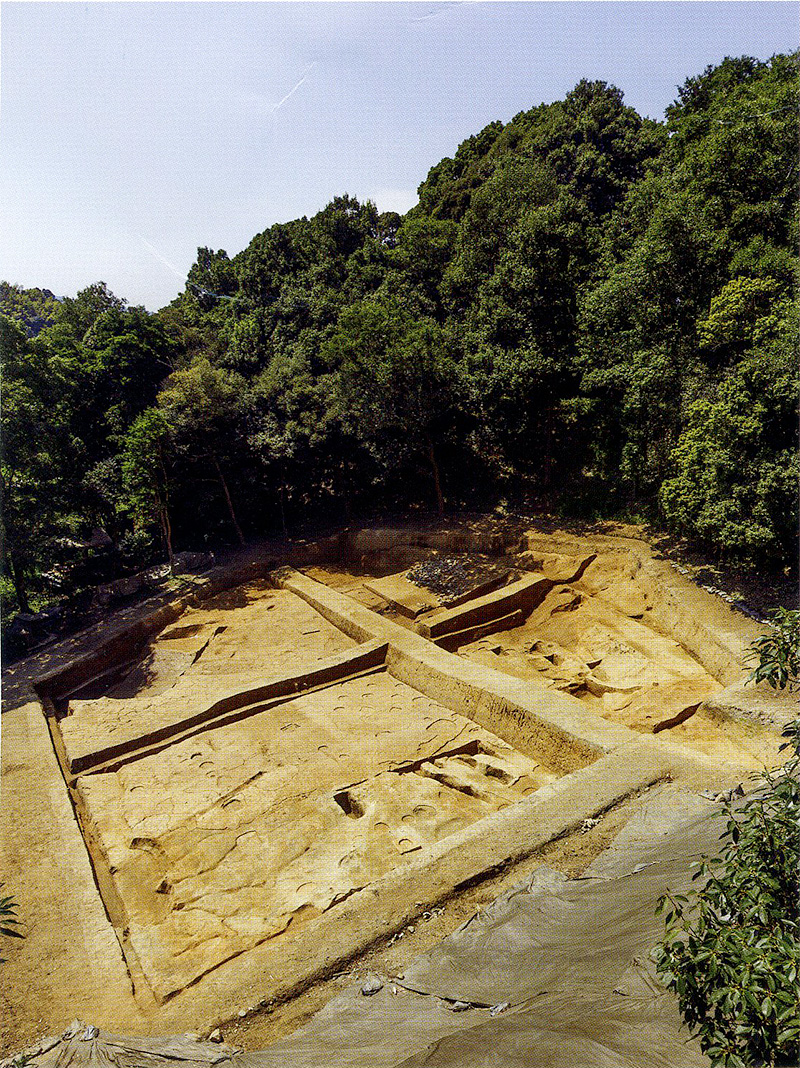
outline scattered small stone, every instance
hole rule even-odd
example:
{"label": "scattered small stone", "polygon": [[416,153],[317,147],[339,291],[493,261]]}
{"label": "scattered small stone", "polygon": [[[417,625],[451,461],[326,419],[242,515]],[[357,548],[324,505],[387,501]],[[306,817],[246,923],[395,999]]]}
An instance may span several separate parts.
{"label": "scattered small stone", "polygon": [[238,1018],[242,1018],[246,1017],[248,1013],[248,1009],[241,1009],[238,1013]]}
{"label": "scattered small stone", "polygon": [[83,1033],[80,1037],[80,1041],[91,1041],[99,1035],[99,1028],[94,1025],[88,1025]]}
{"label": "scattered small stone", "polygon": [[402,972],[398,972],[395,977],[398,980],[403,980],[404,978],[404,973]]}
{"label": "scattered small stone", "polygon": [[63,1033],[62,1038],[66,1040],[73,1038],[78,1034],[83,1026],[82,1022],[76,1019],[72,1021],[67,1030]]}
{"label": "scattered small stone", "polygon": [[370,996],[375,994],[383,988],[383,982],[375,975],[371,975],[361,987],[361,994],[365,996]]}
{"label": "scattered small stone", "polygon": [[744,796],[745,791],[742,783],[738,783],[737,786],[717,794],[714,798],[715,801],[722,803],[731,802],[734,797],[740,797]]}
{"label": "scattered small stone", "polygon": [[412,924],[407,927],[407,931],[413,933],[415,930],[415,925]]}
{"label": "scattered small stone", "polygon": [[391,994],[396,996],[398,993],[398,987],[395,985],[393,983],[390,987]]}
{"label": "scattered small stone", "polygon": [[509,1008],[510,1002],[502,1002],[491,1007],[489,1015],[490,1017],[494,1017],[500,1014]]}
{"label": "scattered small stone", "polygon": [[219,1028],[215,1028],[209,1033],[208,1037],[208,1041],[216,1043],[222,1043],[223,1037],[221,1032]]}
{"label": "scattered small stone", "polygon": [[455,1001],[451,1006],[451,1010],[454,1012],[461,1012],[469,1010],[473,1006],[469,1003],[461,1001]]}
{"label": "scattered small stone", "polygon": [[586,833],[593,828],[597,826],[600,822],[598,818],[591,817],[584,819],[581,828],[582,833]]}

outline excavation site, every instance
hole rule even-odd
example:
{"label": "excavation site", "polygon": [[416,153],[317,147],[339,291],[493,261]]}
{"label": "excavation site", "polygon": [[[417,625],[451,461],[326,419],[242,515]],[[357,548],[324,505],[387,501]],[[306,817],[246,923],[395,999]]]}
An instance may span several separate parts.
{"label": "excavation site", "polygon": [[[657,892],[688,879],[697,844],[712,839],[714,799],[778,760],[779,731],[791,715],[788,703],[746,683],[748,646],[764,627],[692,582],[635,536],[526,530],[488,521],[420,528],[348,530],[323,540],[251,550],[21,662],[6,671],[2,747],[4,871],[23,909],[27,931],[3,967],[3,1053],[32,1048],[32,1064],[60,1065],[68,1047],[80,1063],[165,1063],[268,1065],[479,1064],[486,1043],[511,1041],[501,1027],[528,1019],[540,1037],[556,1029],[565,1064],[605,1049],[609,1064],[705,1063],[680,1033],[677,1015],[642,963],[658,931],[652,912]],[[527,957],[491,924],[475,943],[475,908],[504,909],[522,892],[551,918]],[[618,1032],[633,1002],[615,992],[633,977],[639,1024],[634,1046],[606,1033],[613,1018]]]}
{"label": "excavation site", "polygon": [[0,1068],[747,1068],[800,1065],[800,715],[797,307],[798,52],[796,19],[786,3],[676,3],[95,3],[3,4],[3,239],[0,243]]}

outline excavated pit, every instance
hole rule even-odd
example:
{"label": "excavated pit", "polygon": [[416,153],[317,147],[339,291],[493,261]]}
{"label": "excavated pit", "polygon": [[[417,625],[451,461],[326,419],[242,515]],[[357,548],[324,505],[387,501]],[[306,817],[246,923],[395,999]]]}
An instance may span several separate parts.
{"label": "excavated pit", "polygon": [[[93,913],[91,939],[104,947],[116,1001],[138,1027],[157,1021],[182,1029],[225,1018],[238,998],[287,999],[408,924],[421,910],[510,865],[651,785],[673,778],[715,787],[777,758],[778,734],[726,716],[726,696],[745,678],[744,655],[758,628],[692,586],[638,541],[458,529],[431,533],[369,529],[308,546],[294,571],[257,558],[209,579],[204,590],[145,613],[101,643],[74,643],[34,681],[41,705],[24,705],[19,729],[54,761],[66,789],[60,799],[50,770],[37,803],[38,770],[13,749],[5,767],[15,801],[5,819],[7,852],[31,830],[35,805],[44,813],[36,838],[49,852],[73,820],[86,851],[79,914],[95,891],[102,909]],[[35,996],[60,1002],[63,983],[47,976],[72,975],[71,948],[60,948],[62,963],[39,967]],[[39,885],[21,846],[9,869],[20,887]],[[102,1014],[102,982],[86,979],[85,999]],[[120,971],[103,925],[109,924],[125,962]],[[44,963],[48,950],[30,945]]]}
{"label": "excavated pit", "polygon": [[[218,597],[201,609],[190,610],[151,641],[138,661],[59,701],[58,728],[84,827],[94,846],[95,862],[105,864],[124,910],[127,944],[160,1001],[188,987],[226,960],[305,925],[385,875],[423,858],[433,845],[535,791],[556,777],[542,762],[518,752],[493,733],[392,677],[385,669],[381,646],[356,643],[293,593],[262,582]],[[266,678],[289,680],[283,692],[267,692]]]}

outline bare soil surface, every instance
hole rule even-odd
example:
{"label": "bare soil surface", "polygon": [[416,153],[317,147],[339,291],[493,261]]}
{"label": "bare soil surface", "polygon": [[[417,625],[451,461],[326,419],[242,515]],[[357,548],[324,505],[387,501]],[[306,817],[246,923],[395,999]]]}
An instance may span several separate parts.
{"label": "bare soil surface", "polygon": [[553,841],[524,860],[471,887],[453,895],[430,915],[403,932],[403,937],[389,945],[379,945],[353,963],[349,969],[336,977],[315,985],[303,994],[288,1003],[256,1009],[222,1029],[225,1042],[245,1050],[258,1050],[284,1037],[303,1025],[330,1000],[349,986],[356,985],[370,973],[378,974],[387,981],[402,974],[408,963],[446,937],[506,890],[525,881],[542,863],[554,868],[571,878],[579,877],[594,859],[602,853],[647,797],[648,793],[628,799],[601,816],[596,824],[583,831]]}
{"label": "bare soil surface", "polygon": [[[18,891],[30,932],[15,963],[3,967],[1,1042],[5,1051],[20,1049],[75,1006],[74,1016],[89,1010],[107,989],[108,1018],[142,1032],[158,1024],[158,998],[181,996],[229,960],[273,939],[287,940],[371,882],[426,855],[445,839],[552,783],[554,771],[466,717],[377,668],[268,705],[243,706],[236,717],[146,751],[133,747],[117,766],[99,765],[70,776],[69,757],[167,727],[233,693],[351,654],[359,645],[295,594],[260,581],[245,583],[173,618],[135,658],[72,694],[50,741],[30,683],[101,646],[109,632],[149,610],[140,605],[13,666],[4,679],[13,728],[4,734],[3,787],[14,813],[4,845],[10,890]],[[779,737],[757,723],[727,721],[703,707],[725,690],[713,655],[697,651],[708,639],[703,600],[680,586],[683,638],[672,632],[660,589],[643,581],[630,545],[640,532],[618,528],[589,547],[570,532],[512,532],[485,518],[435,527],[420,541],[375,537],[341,562],[306,566],[305,573],[407,629],[416,630],[463,598],[531,574],[547,578],[547,592],[523,618],[457,641],[457,657],[575,698],[589,714],[644,734],[660,733],[688,750],[747,771],[776,763]],[[318,983],[283,1005],[235,1005],[239,987],[232,988],[230,1010],[247,1012],[224,1030],[227,1042],[254,1050],[291,1032],[341,990],[371,970],[390,977],[543,862],[576,876],[605,848],[640,802],[630,798],[582,832],[552,842],[531,857],[455,893],[388,943],[378,942],[343,974]],[[752,623],[721,606],[709,626],[726,648],[728,676],[745,677],[735,662],[752,638]],[[481,548],[468,555],[462,548],[465,531]],[[86,842],[94,867],[77,857]]]}
{"label": "bare soil surface", "polygon": [[[579,699],[595,715],[644,733],[669,731],[669,737],[701,753],[755,770],[775,763],[779,744],[774,736],[743,723],[723,722],[705,710],[702,704],[724,688],[693,651],[650,620],[657,594],[632,578],[630,556],[618,550],[574,555],[575,544],[563,535],[552,535],[551,553],[531,549],[513,557],[519,575],[529,569],[553,578],[553,588],[519,626],[490,633],[460,645],[458,655],[524,680],[535,679]],[[416,611],[406,614],[385,598],[376,597],[376,587],[364,568],[357,570],[326,566],[306,569],[306,573],[409,628],[423,622],[436,610],[413,603]],[[409,571],[383,579],[386,591]]]}

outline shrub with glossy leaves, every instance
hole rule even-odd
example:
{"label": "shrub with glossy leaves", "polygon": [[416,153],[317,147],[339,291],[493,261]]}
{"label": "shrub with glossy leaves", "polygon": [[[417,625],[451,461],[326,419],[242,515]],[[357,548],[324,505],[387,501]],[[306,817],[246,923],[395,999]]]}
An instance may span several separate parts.
{"label": "shrub with glossy leaves", "polygon": [[[690,896],[667,892],[658,904],[665,917],[665,938],[651,951],[660,979],[677,994],[681,1015],[714,1066],[737,1068],[756,1065],[789,1066],[800,1062],[800,722],[796,720],[783,731],[794,754],[783,767],[757,775],[755,788],[742,803],[726,802],[721,814],[725,821],[720,855],[703,860],[693,878],[699,886]],[[767,681],[775,688],[797,685],[800,613],[780,610],[774,614],[773,631],[753,643],[758,663],[750,678]]]}
{"label": "shrub with glossy leaves", "polygon": [[800,672],[800,611],[778,608],[773,614],[771,631],[757,639],[753,644],[752,658],[756,660],[756,665],[749,678],[756,682],[766,681],[775,689],[796,688]]}

